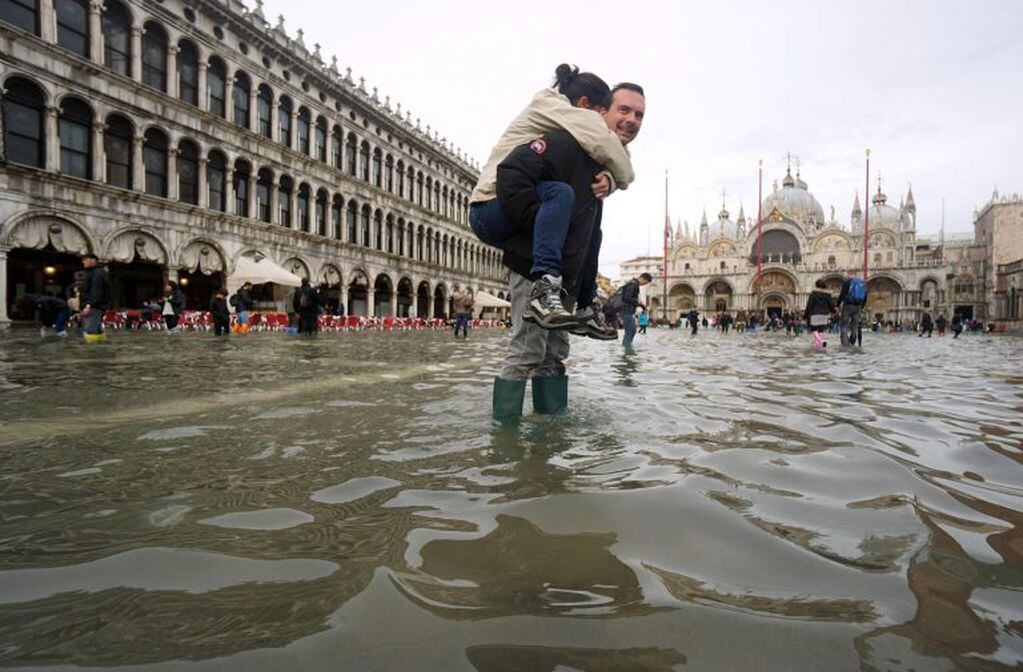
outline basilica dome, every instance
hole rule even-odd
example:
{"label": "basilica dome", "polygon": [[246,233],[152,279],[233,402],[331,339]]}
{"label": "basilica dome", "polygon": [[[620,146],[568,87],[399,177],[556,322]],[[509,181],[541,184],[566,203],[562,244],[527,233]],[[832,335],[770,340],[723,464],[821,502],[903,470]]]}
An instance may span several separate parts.
{"label": "basilica dome", "polygon": [[712,241],[717,238],[722,237],[732,239],[736,238],[737,227],[736,223],[730,220],[730,214],[726,208],[722,207],[722,209],[719,213],[717,220],[709,224],[707,241]]}
{"label": "basilica dome", "polygon": [[816,222],[820,223],[825,221],[823,208],[813,195],[808,191],[806,183],[793,177],[788,169],[781,189],[776,189],[766,197],[762,204],[762,208],[766,218],[775,209],[785,217],[800,223]]}
{"label": "basilica dome", "polygon": [[900,226],[901,220],[899,210],[891,206],[886,204],[887,196],[879,190],[872,200],[873,205],[870,209],[870,216],[869,225],[871,228],[876,227],[885,227],[897,231],[902,227]]}

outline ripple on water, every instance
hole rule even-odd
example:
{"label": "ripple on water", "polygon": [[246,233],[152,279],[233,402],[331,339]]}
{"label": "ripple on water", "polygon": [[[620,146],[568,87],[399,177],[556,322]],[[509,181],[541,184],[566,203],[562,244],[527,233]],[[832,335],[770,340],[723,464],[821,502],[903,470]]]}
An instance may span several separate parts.
{"label": "ripple on water", "polygon": [[226,514],[197,521],[202,524],[233,529],[260,530],[270,531],[288,529],[315,521],[314,517],[304,512],[287,508],[276,508],[257,511],[238,512]]}
{"label": "ripple on water", "polygon": [[342,504],[358,500],[380,491],[386,490],[400,486],[401,482],[390,478],[378,476],[354,478],[343,483],[318,490],[311,495],[312,500],[320,503],[331,504]]}

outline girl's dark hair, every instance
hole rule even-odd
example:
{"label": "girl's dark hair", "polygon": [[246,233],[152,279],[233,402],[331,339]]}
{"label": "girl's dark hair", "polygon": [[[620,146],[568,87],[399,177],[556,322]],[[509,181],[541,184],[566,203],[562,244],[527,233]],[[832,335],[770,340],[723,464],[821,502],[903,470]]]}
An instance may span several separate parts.
{"label": "girl's dark hair", "polygon": [[610,87],[599,77],[592,73],[579,71],[578,67],[567,64],[561,64],[556,67],[554,83],[559,93],[566,96],[574,106],[580,98],[585,96],[592,107],[602,104],[608,97],[610,93]]}

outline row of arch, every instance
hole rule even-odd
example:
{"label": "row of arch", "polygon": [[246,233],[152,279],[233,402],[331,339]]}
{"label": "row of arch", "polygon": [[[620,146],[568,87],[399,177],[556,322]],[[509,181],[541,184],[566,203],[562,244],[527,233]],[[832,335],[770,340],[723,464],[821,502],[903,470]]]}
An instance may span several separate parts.
{"label": "row of arch", "polygon": [[[388,213],[337,192],[331,192],[269,167],[258,167],[241,156],[232,162],[223,150],[205,148],[192,138],[182,137],[175,144],[164,130],[154,125],[141,131],[129,117],[115,112],[98,122],[88,102],[70,95],[62,98],[53,123],[46,120],[42,94],[34,83],[22,77],[9,77],[5,82],[4,131],[8,160],[44,168],[49,146],[57,146],[60,172],[77,178],[103,181],[113,187],[141,190],[150,195],[178,200],[184,203],[249,218],[423,262],[438,264],[461,271],[495,277],[501,274],[499,252],[467,238],[408,220],[402,214]],[[47,126],[57,126],[57,138],[48,138]]]}
{"label": "row of arch", "polygon": [[[50,5],[56,17],[56,43],[83,58],[90,58],[115,72],[206,111],[336,169],[442,216],[463,224],[468,222],[468,196],[460,189],[415,167],[412,163],[376,147],[322,114],[316,114],[286,94],[276,94],[269,84],[259,83],[242,68],[231,68],[223,58],[215,54],[206,55],[197,43],[185,37],[175,39],[159,21],[134,17],[130,7],[119,1],[61,0]],[[33,0],[0,0],[0,20],[36,34],[41,30],[41,4]]]}

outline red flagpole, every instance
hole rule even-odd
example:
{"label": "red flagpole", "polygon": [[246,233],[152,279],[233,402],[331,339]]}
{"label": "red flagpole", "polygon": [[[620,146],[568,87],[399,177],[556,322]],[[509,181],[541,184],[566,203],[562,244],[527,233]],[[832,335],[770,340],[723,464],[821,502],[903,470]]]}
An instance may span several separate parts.
{"label": "red flagpole", "polygon": [[668,246],[670,231],[670,221],[668,209],[668,172],[666,169],[665,174],[665,216],[663,254],[663,284],[662,307],[662,317],[666,322],[668,318],[667,293],[668,271]]}
{"label": "red flagpole", "polygon": [[758,167],[758,228],[757,251],[758,262],[757,271],[757,290],[759,291],[762,273],[762,159],[758,159]]}
{"label": "red flagpole", "polygon": [[870,150],[866,149],[866,184],[865,191],[866,199],[864,215],[864,229],[863,252],[863,280],[867,283],[868,269],[868,241],[869,219],[870,196],[869,195],[869,162]]}

